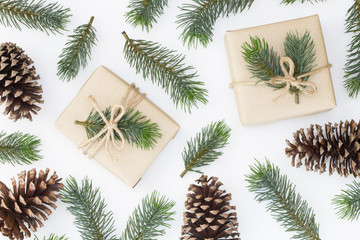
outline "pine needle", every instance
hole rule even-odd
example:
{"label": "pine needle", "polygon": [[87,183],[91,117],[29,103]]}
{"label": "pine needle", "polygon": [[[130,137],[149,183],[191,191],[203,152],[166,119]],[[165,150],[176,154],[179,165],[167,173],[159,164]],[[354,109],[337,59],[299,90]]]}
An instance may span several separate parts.
{"label": "pine needle", "polygon": [[14,165],[17,164],[21,165],[25,164],[28,165],[41,159],[42,158],[39,154],[38,148],[42,142],[35,135],[25,134],[18,132],[7,135],[3,132],[0,132],[0,163],[4,164],[7,163]]}
{"label": "pine needle", "polygon": [[[152,149],[156,146],[157,140],[162,137],[161,131],[157,123],[151,123],[147,117],[142,115],[140,111],[136,111],[133,115],[134,110],[132,109],[127,111],[118,123],[118,129],[122,132],[127,143],[136,145],[136,147],[147,150]],[[96,135],[105,127],[105,123],[97,111],[91,111],[91,112],[85,121],[75,121],[75,123],[84,126],[88,138],[90,139]],[[109,120],[111,115],[111,111],[109,107],[103,112],[105,117]],[[121,140],[118,134],[115,132],[115,140],[119,141]]]}
{"label": "pine needle", "polygon": [[57,75],[63,80],[69,81],[75,78],[78,74],[81,67],[84,69],[87,65],[90,58],[91,60],[91,51],[93,46],[96,45],[97,39],[96,34],[96,30],[92,25],[94,18],[92,16],[88,24],[84,24],[79,26],[74,30],[74,34],[69,36],[69,40],[66,44],[66,47],[62,51],[61,55],[59,56],[60,60],[58,63],[58,68]]}
{"label": "pine needle", "polygon": [[62,196],[62,201],[68,205],[67,210],[75,216],[75,224],[81,236],[82,240],[116,240],[115,234],[113,214],[111,211],[106,211],[106,204],[100,193],[99,188],[94,188],[90,179],[84,177],[80,187],[76,180],[71,175],[67,180],[66,184],[60,195]]}
{"label": "pine needle", "polygon": [[345,25],[346,29],[346,33],[353,34],[351,42],[348,46],[349,48],[348,50],[347,61],[344,68],[345,74],[344,79],[345,77],[344,85],[350,97],[355,98],[357,97],[360,91],[360,57],[359,59],[360,51],[360,47],[359,43],[360,39],[360,0],[355,0],[353,5],[350,8],[347,13],[346,23]]}
{"label": "pine needle", "polygon": [[[64,235],[60,237],[54,234],[51,234],[48,238],[44,237],[43,240],[67,240],[69,239],[64,236],[66,235]],[[36,235],[34,240],[40,240]]]}
{"label": "pine needle", "polygon": [[197,133],[196,137],[187,142],[187,148],[185,148],[182,155],[184,161],[185,169],[180,176],[182,177],[189,171],[197,172],[202,173],[198,168],[209,165],[210,163],[214,162],[217,158],[223,154],[219,149],[224,148],[228,144],[228,140],[230,136],[231,129],[227,126],[224,120],[210,124],[202,129],[201,133]]}
{"label": "pine needle", "polygon": [[201,87],[205,84],[199,81],[193,81],[197,76],[193,66],[185,66],[185,56],[176,52],[175,50],[170,50],[157,43],[149,41],[130,39],[127,34],[123,32],[126,42],[124,49],[124,56],[132,68],[135,67],[137,73],[142,73],[144,79],[150,78],[153,83],[161,86],[171,98],[177,107],[180,106],[185,112],[187,111],[191,112],[192,107],[198,107],[198,102],[205,104],[208,102],[207,97],[207,90]]}
{"label": "pine needle", "polygon": [[308,3],[315,4],[313,3],[323,2],[327,0],[284,0],[280,3],[283,4],[287,5],[292,4],[296,2],[304,3]]}
{"label": "pine needle", "polygon": [[65,8],[58,3],[48,3],[47,4],[45,0],[41,0],[37,2],[34,0],[0,0],[0,23],[7,27],[14,27],[21,30],[21,24],[31,29],[36,29],[44,32],[48,34],[51,33],[55,34],[60,32],[66,30],[66,25],[69,21],[71,14],[69,14],[70,10],[69,8]]}
{"label": "pine needle", "polygon": [[315,212],[309,207],[307,202],[301,198],[300,194],[296,193],[296,186],[288,180],[286,175],[281,175],[279,168],[273,165],[267,160],[265,164],[262,164],[257,161],[253,166],[250,166],[251,174],[247,175],[246,180],[249,184],[248,188],[250,192],[254,192],[256,195],[255,199],[259,202],[267,202],[266,209],[267,211],[271,212],[272,216],[285,228],[287,232],[293,232],[294,234],[291,239],[316,240],[320,240],[319,235],[319,227],[315,220]]}
{"label": "pine needle", "polygon": [[153,26],[153,24],[157,23],[157,19],[162,15],[164,11],[164,7],[168,6],[168,0],[130,0],[128,7],[130,10],[125,14],[126,22],[132,24],[134,27],[141,26],[142,30],[146,30],[148,32]]}
{"label": "pine needle", "polygon": [[337,215],[342,219],[346,219],[351,221],[356,220],[358,220],[360,215],[360,183],[355,181],[354,180],[352,184],[347,184],[348,189],[344,190],[343,189],[341,194],[337,195],[333,198],[332,203],[336,206],[335,208],[337,211]]}
{"label": "pine needle", "polygon": [[155,190],[150,196],[148,195],[143,199],[141,205],[138,205],[127,222],[127,226],[125,230],[119,240],[145,240],[158,239],[156,238],[165,235],[165,228],[170,228],[170,224],[166,223],[169,221],[174,220],[172,217],[176,213],[170,211],[176,203],[170,200],[164,196],[160,196],[160,194]]}
{"label": "pine needle", "polygon": [[189,48],[192,47],[196,47],[200,44],[206,47],[210,42],[212,42],[214,26],[216,21],[219,17],[229,17],[230,14],[236,14],[242,12],[245,8],[250,8],[254,1],[255,0],[191,0],[194,2],[190,4],[183,4],[180,8],[182,13],[177,16],[177,20],[178,28],[183,28],[183,31],[180,37],[184,44],[187,44]]}

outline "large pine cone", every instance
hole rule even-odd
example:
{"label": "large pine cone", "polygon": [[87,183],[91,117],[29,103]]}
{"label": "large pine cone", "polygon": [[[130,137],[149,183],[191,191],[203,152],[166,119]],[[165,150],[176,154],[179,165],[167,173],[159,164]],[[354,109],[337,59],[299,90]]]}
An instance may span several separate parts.
{"label": "large pine cone", "polygon": [[5,184],[0,181],[0,230],[2,234],[12,240],[14,239],[21,240],[32,235],[30,231],[36,232],[37,228],[43,226],[42,220],[47,220],[47,218],[52,212],[49,207],[56,208],[55,203],[60,196],[56,194],[63,186],[60,182],[61,181],[56,174],[56,172],[48,178],[49,173],[49,169],[39,172],[38,177],[36,177],[36,169],[31,169],[26,175],[26,171],[21,172],[18,176],[18,186],[14,177],[12,180],[13,191],[11,191]]}
{"label": "large pine cone", "polygon": [[285,140],[289,146],[285,151],[288,157],[292,157],[292,166],[300,167],[304,163],[307,170],[318,171],[321,173],[325,172],[328,165],[330,175],[336,170],[340,175],[346,177],[352,173],[355,177],[359,176],[360,161],[360,121],[358,124],[353,120],[343,123],[341,120],[340,124],[335,123],[333,126],[331,123],[326,124],[324,130],[320,125],[315,125],[316,133],[314,130],[314,125],[312,125],[307,130],[305,135],[304,129],[300,129],[294,133],[294,141],[292,144],[289,140]]}
{"label": "large pine cone", "polygon": [[26,118],[32,120],[32,113],[36,114],[41,108],[36,104],[43,103],[41,92],[43,92],[42,87],[38,85],[37,80],[41,78],[36,74],[36,70],[34,66],[30,66],[34,63],[24,52],[21,48],[12,43],[4,43],[0,45],[0,105],[6,101],[6,106],[4,114],[10,114],[9,118],[15,121],[19,119]]}
{"label": "large pine cone", "polygon": [[215,177],[209,177],[202,175],[200,179],[196,181],[201,184],[199,185],[190,184],[189,190],[192,193],[187,194],[187,201],[185,202],[185,206],[188,211],[184,212],[184,224],[182,227],[182,236],[179,240],[221,240],[225,239],[240,240],[240,235],[238,232],[238,227],[237,216],[235,211],[235,206],[231,206],[229,202],[231,199],[231,195],[224,190],[220,190],[219,188],[223,184]]}

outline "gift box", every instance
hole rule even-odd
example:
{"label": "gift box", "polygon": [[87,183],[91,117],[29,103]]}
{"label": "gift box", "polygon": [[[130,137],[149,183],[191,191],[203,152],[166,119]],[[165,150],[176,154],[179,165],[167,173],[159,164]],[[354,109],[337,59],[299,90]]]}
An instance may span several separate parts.
{"label": "gift box", "polygon": [[259,79],[254,78],[248,68],[248,64],[243,57],[243,44],[250,41],[250,37],[258,36],[261,39],[266,39],[270,47],[273,47],[280,57],[285,57],[284,45],[283,45],[285,38],[289,32],[304,34],[307,30],[315,44],[316,56],[316,67],[328,66],[328,60],[320,22],[318,14],[313,16],[250,28],[226,32],[225,39],[226,50],[230,67],[232,81],[231,85],[234,91],[241,123],[244,125],[250,125],[265,124],[280,120],[314,114],[330,110],[336,107],[336,103],[331,76],[330,69],[326,67],[320,71],[314,72],[309,78],[316,86],[317,92],[310,95],[300,94],[300,103],[295,103],[293,94],[286,94],[280,97],[281,90],[274,91],[271,87],[265,85],[257,84]]}
{"label": "gift box", "polygon": [[[118,161],[114,161],[110,158],[105,146],[100,147],[93,158],[128,185],[131,187],[135,187],[145,171],[165,147],[175,136],[180,128],[178,124],[164,112],[148,99],[145,97],[135,106],[134,110],[138,110],[152,122],[158,124],[162,136],[157,142],[153,149],[145,150],[130,144],[124,144],[123,149],[119,150],[114,147],[110,148],[112,154]],[[86,119],[94,108],[93,104],[89,100],[89,96],[93,96],[97,103],[99,109],[103,111],[107,108],[120,103],[122,99],[129,89],[129,84],[103,66],[100,66],[87,81],[74,99],[57,120],[55,126],[61,132],[79,147],[88,140],[88,138],[84,127],[74,122],[77,121],[82,121]],[[97,147],[97,143],[91,145],[89,152],[93,151]]]}

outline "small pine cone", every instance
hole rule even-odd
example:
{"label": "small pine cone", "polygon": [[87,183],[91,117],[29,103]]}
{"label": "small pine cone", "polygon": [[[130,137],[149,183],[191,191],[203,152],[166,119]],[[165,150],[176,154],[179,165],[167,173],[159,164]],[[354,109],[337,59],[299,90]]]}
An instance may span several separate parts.
{"label": "small pine cone", "polygon": [[61,181],[56,174],[56,172],[48,178],[49,174],[49,169],[39,172],[38,177],[36,177],[36,169],[32,169],[26,173],[26,171],[21,172],[18,176],[18,185],[14,177],[12,180],[12,186],[13,190],[10,190],[5,184],[0,181],[0,230],[2,234],[12,240],[14,239],[21,240],[32,235],[30,231],[36,232],[37,228],[43,226],[42,220],[47,220],[47,218],[52,212],[49,208],[49,206],[56,210],[56,205],[54,204],[60,196],[56,194],[63,186],[60,182]]}
{"label": "small pine cone", "polygon": [[289,147],[284,150],[288,157],[292,157],[292,166],[300,167],[301,165],[305,164],[307,170],[314,171],[325,172],[328,164],[329,174],[330,176],[336,170],[339,175],[347,177],[349,174],[353,174],[355,177],[359,176],[360,160],[360,121],[358,124],[353,120],[343,123],[341,120],[340,124],[335,123],[334,125],[331,123],[326,124],[324,131],[322,127],[318,125],[315,125],[316,133],[314,131],[314,125],[312,125],[307,130],[305,135],[304,129],[300,129],[294,133],[294,141],[292,144],[288,139],[286,141]]}
{"label": "small pine cone", "polygon": [[179,240],[221,240],[225,239],[240,240],[240,235],[238,232],[238,227],[237,216],[235,211],[235,206],[230,206],[231,195],[224,190],[220,190],[219,188],[223,184],[215,177],[208,177],[203,174],[197,182],[201,185],[190,184],[189,190],[192,193],[187,194],[187,201],[184,203],[187,210],[184,214],[184,224],[182,227],[182,236]]}
{"label": "small pine cone", "polygon": [[43,103],[41,92],[43,93],[42,86],[39,86],[37,80],[41,78],[36,74],[36,70],[34,66],[30,66],[34,63],[24,52],[21,48],[12,43],[4,43],[0,45],[0,105],[6,102],[6,107],[4,113],[5,115],[10,114],[9,118],[15,121],[19,119],[26,118],[32,121],[31,113],[36,114],[41,109],[37,104]]}

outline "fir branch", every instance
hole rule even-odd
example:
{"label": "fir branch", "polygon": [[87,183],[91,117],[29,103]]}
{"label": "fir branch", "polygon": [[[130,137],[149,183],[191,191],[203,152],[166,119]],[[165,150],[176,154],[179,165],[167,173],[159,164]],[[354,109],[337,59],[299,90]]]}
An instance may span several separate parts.
{"label": "fir branch", "polygon": [[183,28],[183,31],[180,37],[185,45],[187,43],[188,47],[194,47],[196,48],[198,44],[200,44],[206,47],[212,40],[214,27],[216,20],[220,17],[229,17],[230,14],[234,14],[242,12],[245,8],[250,8],[254,0],[193,0],[193,4],[183,4],[179,9],[183,12],[177,16],[178,20],[175,22],[178,24],[178,28]]}
{"label": "fir branch", "polygon": [[[60,237],[54,234],[51,234],[48,238],[44,237],[43,240],[67,240],[69,239],[64,236],[66,235],[64,235]],[[40,240],[36,235],[34,240]]]}
{"label": "fir branch", "polygon": [[161,86],[171,98],[177,107],[180,106],[185,112],[187,111],[191,112],[191,107],[198,107],[198,102],[205,104],[207,103],[207,90],[202,88],[205,83],[198,81],[193,81],[197,76],[193,66],[185,66],[185,56],[176,52],[175,50],[170,50],[154,42],[142,40],[134,40],[129,38],[127,34],[123,32],[126,42],[124,49],[124,56],[132,68],[135,67],[137,73],[142,73],[144,79],[150,78],[153,83]]}
{"label": "fir branch", "polygon": [[[244,59],[248,65],[247,68],[252,74],[254,78],[258,78],[261,81],[269,82],[271,78],[282,75],[281,71],[280,62],[280,58],[277,54],[273,49],[269,47],[269,45],[265,39],[261,40],[258,36],[254,37],[250,36],[250,43],[245,42],[242,47],[243,51],[242,52]],[[282,86],[268,84],[268,86],[277,88],[281,88]]]}
{"label": "fir branch", "polygon": [[128,6],[130,10],[125,14],[126,18],[126,22],[132,24],[134,27],[141,26],[143,31],[145,30],[148,32],[152,28],[154,23],[157,23],[157,19],[162,15],[164,11],[164,7],[168,5],[168,0],[131,0]]}
{"label": "fir branch", "polygon": [[106,204],[100,193],[99,188],[93,188],[92,181],[85,177],[82,181],[81,186],[77,183],[76,179],[71,176],[67,179],[67,183],[60,193],[63,202],[68,204],[67,210],[73,214],[75,218],[75,224],[81,236],[82,240],[117,240],[113,233],[115,232],[113,214],[111,211],[106,212]]}
{"label": "fir branch", "polygon": [[309,3],[314,4],[315,1],[315,3],[327,1],[325,0],[282,0],[281,4],[283,4],[287,5],[292,4],[296,2],[305,3]]}
{"label": "fir branch", "polygon": [[189,171],[197,172],[202,173],[198,168],[209,165],[210,163],[214,162],[217,158],[223,154],[219,149],[224,148],[228,144],[228,140],[230,136],[231,129],[226,124],[224,120],[210,124],[202,129],[201,133],[197,133],[196,137],[187,142],[187,148],[185,148],[182,155],[184,161],[185,169],[180,176],[182,177]]}
{"label": "fir branch", "polygon": [[[268,81],[277,76],[285,76],[281,69],[280,62],[280,58],[276,52],[271,48],[265,39],[261,39],[257,37],[250,37],[250,43],[246,42],[242,45],[243,52],[242,52],[244,59],[248,64],[247,69],[252,73],[253,77],[265,82],[266,85],[273,88],[278,89],[284,88],[287,85],[283,83],[279,84],[272,84]],[[315,64],[316,57],[315,44],[312,39],[309,31],[307,31],[302,35],[295,33],[289,32],[284,41],[284,49],[287,57],[289,57],[293,60],[295,67],[294,77],[310,72],[316,65]],[[290,93],[295,95],[295,102],[299,104],[299,93],[301,92],[297,87],[291,86],[289,90]],[[302,81],[307,81],[309,77],[307,77],[302,79]]]}
{"label": "fir branch", "polygon": [[38,146],[39,148],[41,141],[35,135],[25,134],[18,132],[7,135],[3,132],[0,132],[0,163],[4,164],[9,163],[13,165],[18,164],[22,165],[25,164],[29,165],[36,161],[40,160],[42,158],[39,154]]}
{"label": "fir branch", "polygon": [[127,226],[119,240],[148,240],[155,239],[160,236],[165,236],[165,228],[170,228],[170,224],[166,223],[169,221],[174,220],[172,217],[176,213],[170,211],[176,203],[170,200],[164,196],[160,196],[160,195],[156,190],[150,195],[152,196],[147,195],[137,207],[133,212],[127,223]]}
{"label": "fir branch", "polygon": [[49,32],[54,34],[66,30],[66,25],[69,21],[69,17],[71,16],[69,8],[65,8],[58,3],[49,3],[47,4],[45,0],[41,0],[37,2],[34,0],[0,0],[0,23],[7,27],[14,27],[21,30],[21,24],[31,29],[36,29],[45,32],[49,35]]}
{"label": "fir branch", "polygon": [[[310,32],[306,31],[304,35],[300,36],[298,32],[294,33],[288,32],[284,42],[284,48],[286,56],[290,57],[293,61],[295,66],[294,77],[296,77],[302,74],[312,71],[315,66],[316,56],[315,44],[311,37]],[[295,102],[299,104],[299,96],[300,90],[295,87],[291,87],[290,92],[295,95]],[[306,77],[301,80],[306,82],[310,77]]]}
{"label": "fir branch", "polygon": [[348,50],[347,61],[344,68],[345,72],[345,76],[344,85],[350,97],[357,97],[360,91],[360,70],[359,72],[360,64],[360,45],[358,44],[360,40],[360,0],[355,0],[353,5],[350,8],[347,13],[346,23],[345,25],[346,29],[346,33],[351,33],[353,36]]}
{"label": "fir branch", "polygon": [[84,69],[87,65],[90,58],[91,60],[91,51],[93,46],[96,45],[97,38],[96,35],[96,30],[92,24],[95,17],[92,16],[88,24],[84,24],[79,26],[74,30],[74,34],[69,36],[70,40],[66,43],[66,47],[62,51],[61,55],[59,56],[60,60],[58,63],[58,68],[57,75],[63,80],[69,81],[75,78],[78,74],[81,67]]}
{"label": "fir branch", "polygon": [[[154,148],[157,142],[162,136],[160,129],[157,123],[150,123],[150,120],[139,111],[134,112],[134,109],[132,109],[127,111],[118,123],[118,129],[122,132],[127,143],[136,145],[136,147],[147,150]],[[90,139],[96,135],[105,127],[105,123],[101,117],[99,113],[93,110],[89,115],[85,121],[75,121],[75,123],[84,126],[88,138]],[[111,116],[111,110],[112,109],[108,108],[103,112],[105,117],[109,120]],[[115,131],[115,140],[120,141],[121,140],[119,135]]]}
{"label": "fir branch", "polygon": [[257,162],[254,166],[250,166],[251,174],[246,176],[246,181],[250,184],[248,187],[250,192],[254,192],[256,195],[255,199],[259,202],[267,201],[266,209],[271,212],[273,217],[285,228],[287,232],[294,232],[292,239],[315,240],[320,240],[319,235],[319,227],[315,220],[315,215],[313,211],[305,200],[302,200],[301,196],[296,192],[295,185],[288,180],[286,175],[280,175],[280,171],[279,168],[273,165],[267,160],[265,164]]}
{"label": "fir branch", "polygon": [[[302,74],[307,73],[313,70],[316,66],[315,62],[316,60],[316,55],[315,44],[311,37],[310,32],[306,31],[304,35],[300,36],[298,32],[294,33],[288,32],[284,42],[284,48],[286,56],[290,57],[293,61],[295,65],[295,72],[294,76],[296,77]],[[310,77],[302,78],[302,81],[306,81]]]}
{"label": "fir branch", "polygon": [[332,203],[336,206],[335,208],[337,211],[337,215],[342,219],[346,219],[351,221],[356,220],[358,220],[360,215],[360,182],[355,181],[351,184],[347,184],[348,188],[347,190],[342,190],[342,193],[339,195],[337,195],[333,198]]}

